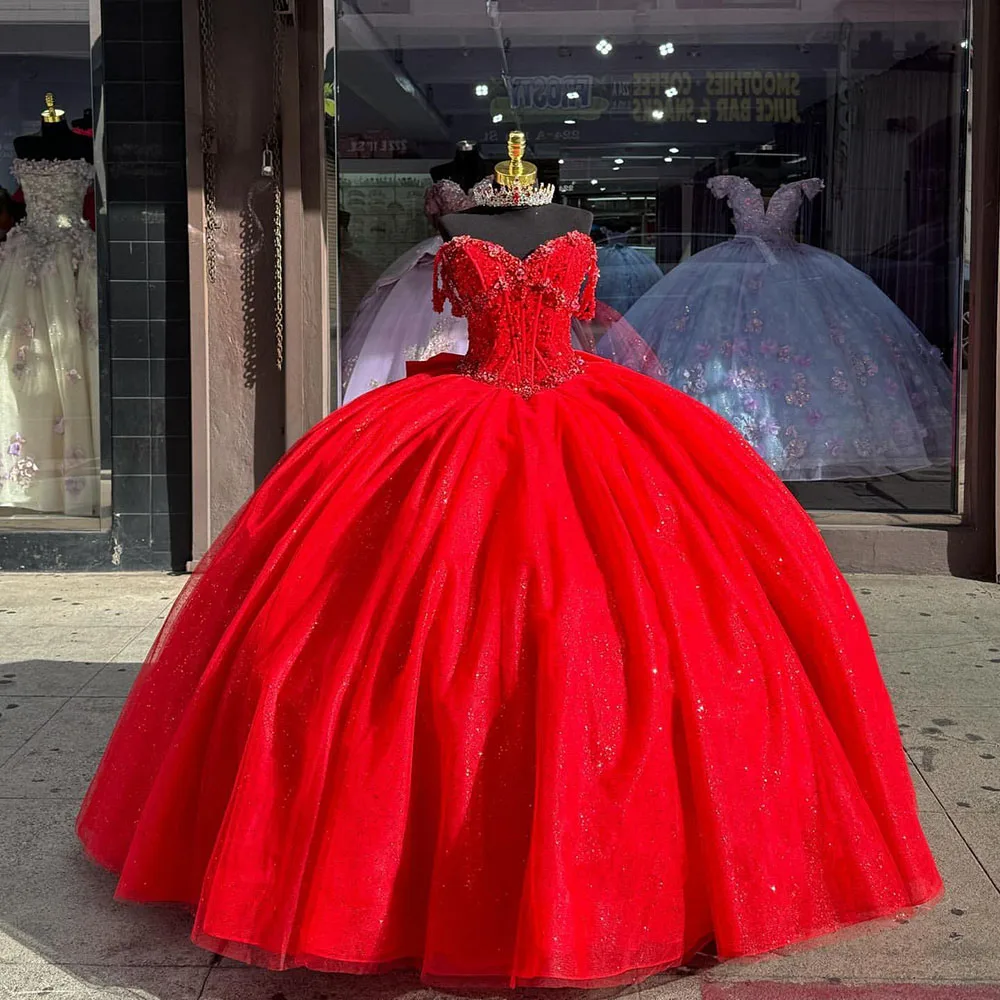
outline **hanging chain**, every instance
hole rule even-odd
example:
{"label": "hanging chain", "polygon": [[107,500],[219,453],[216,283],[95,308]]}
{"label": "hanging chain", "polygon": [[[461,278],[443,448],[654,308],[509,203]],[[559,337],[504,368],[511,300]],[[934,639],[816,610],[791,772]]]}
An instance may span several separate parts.
{"label": "hanging chain", "polygon": [[217,131],[216,54],[212,6],[213,0],[198,0],[203,87],[203,112],[202,137],[204,202],[205,210],[205,248],[207,276],[211,283],[215,283],[217,275],[217,256],[218,250],[217,235],[220,225],[217,204]]}
{"label": "hanging chain", "polygon": [[285,322],[283,282],[284,261],[283,256],[283,199],[281,161],[281,140],[280,131],[284,56],[283,45],[283,30],[286,20],[291,17],[288,0],[272,0],[272,60],[274,67],[272,79],[272,117],[265,137],[262,168],[262,175],[271,180],[273,203],[274,295],[274,311],[276,360],[279,371],[284,368]]}

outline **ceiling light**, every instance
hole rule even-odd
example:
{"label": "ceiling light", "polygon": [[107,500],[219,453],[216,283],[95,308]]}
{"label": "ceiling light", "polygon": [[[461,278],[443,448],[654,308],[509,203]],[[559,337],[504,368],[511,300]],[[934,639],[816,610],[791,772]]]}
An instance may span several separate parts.
{"label": "ceiling light", "polygon": [[620,166],[613,166],[612,169],[614,171],[618,171],[621,169]]}
{"label": "ceiling light", "polygon": [[595,45],[596,50],[602,55],[607,56],[613,49],[612,43],[605,38],[601,38]]}
{"label": "ceiling light", "polygon": [[576,120],[572,119],[565,119],[564,122],[565,125],[574,125],[576,124]]}
{"label": "ceiling light", "polygon": [[580,93],[575,90],[566,93],[566,98],[570,100],[578,100],[580,97]]}
{"label": "ceiling light", "polygon": [[606,191],[606,187],[602,186],[598,189],[601,191]]}
{"label": "ceiling light", "polygon": [[487,84],[481,83],[475,86],[475,95],[478,97],[485,97],[489,95],[489,87]]}
{"label": "ceiling light", "polygon": [[679,95],[679,88],[671,86],[665,90],[665,96],[671,99]]}
{"label": "ceiling light", "polygon": [[491,121],[495,124],[499,123],[503,121],[503,114],[494,114]]}
{"label": "ceiling light", "polygon": [[655,109],[651,111],[651,116],[654,120],[661,121],[664,117],[664,111],[661,109]]}
{"label": "ceiling light", "polygon": [[670,147],[668,151],[671,154],[678,154],[680,151],[678,147],[674,146],[675,147]]}
{"label": "ceiling light", "polygon": [[565,159],[563,158],[559,158],[558,160],[558,164],[560,165],[564,165],[565,163]]}
{"label": "ceiling light", "polygon": [[621,165],[625,162],[623,158],[619,157],[618,157],[614,159],[614,163],[618,165]]}
{"label": "ceiling light", "polygon": [[668,163],[672,163],[673,161],[673,157],[669,156],[665,157],[664,158],[664,162]]}
{"label": "ceiling light", "polygon": [[600,182],[596,179],[591,179],[591,184],[596,186]]}
{"label": "ceiling light", "polygon": [[700,125],[708,124],[708,119],[701,117],[696,119],[696,123]]}
{"label": "ceiling light", "polygon": [[659,47],[659,54],[664,57],[673,54],[675,50],[673,42],[664,42]]}

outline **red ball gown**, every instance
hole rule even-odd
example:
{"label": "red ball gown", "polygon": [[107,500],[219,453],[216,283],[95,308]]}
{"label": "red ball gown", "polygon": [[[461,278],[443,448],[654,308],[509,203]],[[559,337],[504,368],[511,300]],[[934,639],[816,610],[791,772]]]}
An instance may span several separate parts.
{"label": "red ball gown", "polygon": [[921,829],[893,712],[860,611],[809,517],[737,432],[703,405],[649,377],[570,349],[570,317],[592,315],[596,268],[591,239],[569,232],[522,259],[489,242],[458,236],[439,251],[435,297],[469,319],[470,353],[423,362],[410,377],[361,397],[314,428],[287,454],[213,547],[172,612],[134,687],[80,813],[77,830],[90,856],[117,873],[121,900],[184,903],[195,911],[193,939],[218,953],[267,966],[368,973],[410,966],[434,983],[599,985],[627,981],[675,965],[712,939],[720,957],[754,954],[912,907],[934,898],[942,885]]}

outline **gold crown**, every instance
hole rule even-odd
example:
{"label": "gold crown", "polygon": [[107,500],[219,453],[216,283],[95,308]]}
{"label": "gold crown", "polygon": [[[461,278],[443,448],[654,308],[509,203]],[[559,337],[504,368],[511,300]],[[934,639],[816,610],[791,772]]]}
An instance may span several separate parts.
{"label": "gold crown", "polygon": [[539,184],[536,165],[523,160],[526,142],[524,132],[512,131],[508,137],[508,150],[509,160],[496,165],[493,178],[486,178],[475,185],[471,193],[476,205],[501,208],[545,205],[553,200],[555,189],[551,184]]}

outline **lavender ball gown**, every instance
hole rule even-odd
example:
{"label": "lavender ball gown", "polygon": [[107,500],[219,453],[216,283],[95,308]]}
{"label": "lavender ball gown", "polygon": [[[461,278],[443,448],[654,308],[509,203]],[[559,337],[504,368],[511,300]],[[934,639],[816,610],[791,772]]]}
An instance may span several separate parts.
{"label": "lavender ball gown", "polygon": [[[407,360],[423,360],[442,352],[464,354],[469,346],[466,321],[453,316],[448,305],[440,315],[433,310],[433,259],[444,240],[436,236],[421,242],[399,257],[380,275],[359,305],[342,342],[342,377],[343,403],[349,403],[369,390],[404,378]],[[425,213],[432,224],[438,216],[470,208],[474,203],[457,183],[447,180],[431,185],[425,193]]]}
{"label": "lavender ball gown", "polygon": [[765,205],[760,191],[742,177],[723,176],[710,179],[709,188],[719,198],[726,198],[735,216],[736,238],[700,252],[673,269],[638,300],[601,340],[597,353],[631,366],[636,333],[655,351],[661,366],[660,378],[705,403],[736,426],[776,472],[788,481],[875,477],[948,463],[952,453],[952,378],[939,352],[871,279],[838,256],[794,241],[795,224],[804,198],[814,198],[824,185],[816,179],[785,184]]}

